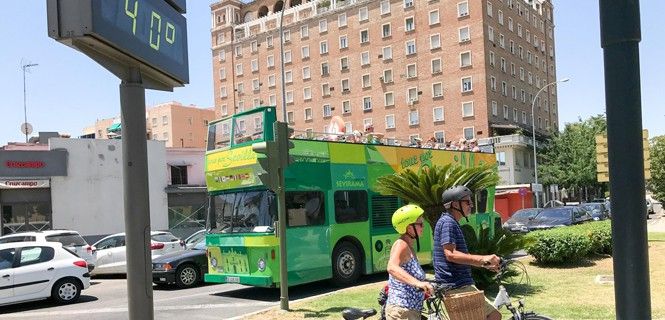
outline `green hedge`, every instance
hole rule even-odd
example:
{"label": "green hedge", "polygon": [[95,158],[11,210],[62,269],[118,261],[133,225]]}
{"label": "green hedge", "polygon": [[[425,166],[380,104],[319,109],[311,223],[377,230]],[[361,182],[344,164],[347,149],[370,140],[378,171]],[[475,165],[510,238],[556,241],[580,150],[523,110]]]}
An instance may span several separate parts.
{"label": "green hedge", "polygon": [[530,240],[526,248],[527,252],[535,258],[538,263],[547,264],[574,263],[578,263],[584,260],[591,254],[611,254],[612,250],[611,225],[609,220],[605,221],[593,222],[567,227],[562,227],[529,233],[526,237]]}

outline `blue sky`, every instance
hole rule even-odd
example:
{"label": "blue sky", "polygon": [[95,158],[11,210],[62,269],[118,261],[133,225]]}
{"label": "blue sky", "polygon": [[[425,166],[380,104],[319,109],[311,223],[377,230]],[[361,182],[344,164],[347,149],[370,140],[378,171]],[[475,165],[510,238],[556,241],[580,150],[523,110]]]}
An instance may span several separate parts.
{"label": "blue sky", "polygon": [[[23,122],[23,76],[20,62],[40,64],[27,75],[27,102],[28,120],[37,131],[57,131],[77,136],[81,134],[84,127],[92,124],[98,119],[114,117],[120,115],[118,79],[84,55],[48,37],[46,23],[46,1],[42,0],[4,1],[5,10],[0,23],[0,36],[2,40],[0,51],[0,95],[3,101],[0,114],[0,146],[12,141],[25,141],[19,125]],[[572,81],[559,85],[559,120],[562,124],[605,112],[602,50],[599,37],[598,1],[584,0],[554,1],[558,78],[570,77]],[[146,102],[148,106],[173,100],[205,107],[213,106],[213,95],[210,44],[210,0],[189,0],[187,13],[188,25],[190,84],[183,88],[176,88],[174,92],[146,91]],[[665,14],[665,2],[657,0],[642,0],[641,6],[642,40],[640,47],[641,57],[643,126],[649,130],[651,136],[665,134],[665,109],[659,107],[665,67],[661,57],[665,49],[661,28],[663,24],[658,22]]]}

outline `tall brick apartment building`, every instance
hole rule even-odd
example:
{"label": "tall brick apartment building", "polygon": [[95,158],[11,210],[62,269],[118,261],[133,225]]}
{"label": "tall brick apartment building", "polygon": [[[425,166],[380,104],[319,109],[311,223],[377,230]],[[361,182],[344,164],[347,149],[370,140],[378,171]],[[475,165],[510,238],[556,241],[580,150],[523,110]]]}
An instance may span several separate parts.
{"label": "tall brick apartment building", "polygon": [[[552,0],[319,0],[313,2],[261,0],[245,3],[235,0],[223,0],[211,5],[213,27],[211,31],[214,75],[215,103],[218,114],[227,115],[261,105],[277,105],[281,115],[280,14],[284,8],[283,29],[287,114],[291,126],[302,131],[325,132],[333,116],[341,116],[348,132],[362,130],[370,123],[388,138],[402,139],[436,137],[438,141],[490,137],[524,131],[531,133],[531,101],[540,88],[556,80]],[[535,115],[537,132],[540,136],[558,128],[556,88],[550,85],[537,99]]]}

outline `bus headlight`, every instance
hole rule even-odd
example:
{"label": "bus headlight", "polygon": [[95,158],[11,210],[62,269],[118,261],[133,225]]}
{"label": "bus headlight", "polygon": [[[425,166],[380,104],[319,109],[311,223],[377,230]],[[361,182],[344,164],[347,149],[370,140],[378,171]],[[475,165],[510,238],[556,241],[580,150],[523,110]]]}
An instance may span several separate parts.
{"label": "bus headlight", "polygon": [[214,257],[213,256],[210,260],[211,265],[215,268],[217,267],[218,263],[217,259]]}
{"label": "bus headlight", "polygon": [[258,261],[257,266],[258,266],[258,270],[261,272],[265,271],[266,267],[266,263],[264,259],[262,258],[261,257]]}

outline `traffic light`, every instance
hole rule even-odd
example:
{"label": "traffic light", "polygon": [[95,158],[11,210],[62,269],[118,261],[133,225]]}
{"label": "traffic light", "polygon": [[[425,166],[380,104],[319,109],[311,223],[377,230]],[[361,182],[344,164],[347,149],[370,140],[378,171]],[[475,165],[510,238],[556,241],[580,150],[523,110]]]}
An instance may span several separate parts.
{"label": "traffic light", "polygon": [[289,129],[287,124],[283,122],[275,122],[273,125],[274,141],[265,141],[252,144],[252,150],[257,153],[264,155],[257,157],[257,161],[264,171],[257,174],[258,177],[265,186],[274,191],[275,191],[284,183],[279,173],[280,170],[284,171],[293,161],[289,154],[289,149],[294,147],[293,142],[289,141]]}
{"label": "traffic light", "polygon": [[608,159],[607,138],[605,134],[600,134],[595,136],[596,148],[597,172],[597,182],[609,182],[609,172]]}
{"label": "traffic light", "polygon": [[[598,182],[609,182],[608,150],[607,147],[607,136],[604,134],[600,134],[595,136],[596,148],[597,172],[597,178]],[[642,133],[643,138],[644,172],[645,180],[651,179],[650,166],[651,168],[648,134],[648,130],[644,129]]]}

